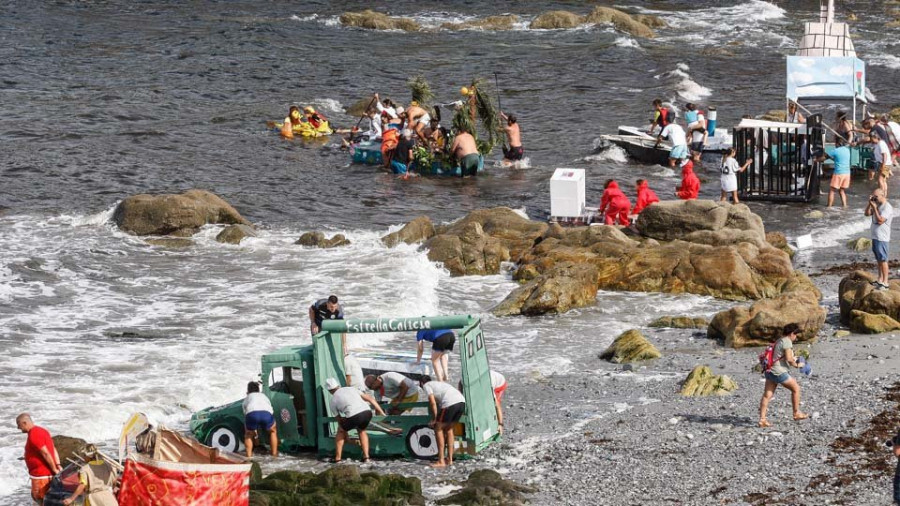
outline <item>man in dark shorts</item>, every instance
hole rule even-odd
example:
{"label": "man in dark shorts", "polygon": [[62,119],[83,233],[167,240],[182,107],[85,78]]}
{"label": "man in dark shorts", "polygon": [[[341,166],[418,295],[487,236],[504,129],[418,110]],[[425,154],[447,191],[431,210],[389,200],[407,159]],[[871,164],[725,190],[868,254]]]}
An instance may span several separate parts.
{"label": "man in dark shorts", "polygon": [[[420,384],[428,398],[430,412],[433,416],[432,421],[429,425],[433,427],[439,451],[437,463],[431,465],[435,467],[443,467],[452,465],[453,461],[454,441],[454,427],[459,421],[465,410],[465,399],[462,393],[448,383],[433,381],[427,376],[423,376],[420,380]],[[445,447],[447,452],[446,461],[444,454]]]}
{"label": "man in dark shorts", "polygon": [[325,384],[326,388],[332,395],[330,406],[332,412],[337,419],[339,427],[335,443],[336,447],[334,461],[336,463],[341,461],[344,443],[349,439],[349,432],[353,430],[357,431],[363,455],[363,462],[367,462],[369,458],[369,442],[366,430],[372,418],[372,413],[366,403],[370,404],[380,416],[385,416],[385,413],[374,398],[353,387],[341,387],[338,381],[333,378],[327,378]]}
{"label": "man in dark shorts", "polygon": [[420,363],[424,350],[424,342],[428,341],[432,343],[432,354],[431,359],[435,375],[438,381],[449,381],[449,371],[448,367],[449,359],[449,354],[453,349],[456,340],[455,335],[452,330],[446,329],[438,330],[421,330],[417,332],[416,338],[418,342],[417,347],[417,357],[416,364]]}
{"label": "man in dark shorts", "polygon": [[278,442],[276,422],[274,418],[274,409],[268,397],[260,391],[260,386],[258,382],[250,381],[247,387],[247,395],[242,403],[242,408],[245,418],[245,444],[246,454],[249,459],[253,456],[253,442],[261,429],[269,433],[270,454],[274,457],[278,455]]}
{"label": "man in dark shorts", "polygon": [[500,116],[507,121],[507,126],[504,127],[504,131],[507,137],[508,145],[503,147],[504,159],[505,162],[513,162],[522,160],[524,156],[524,151],[521,140],[521,134],[519,126],[517,122],[517,117],[513,114],[506,115],[501,111]]}

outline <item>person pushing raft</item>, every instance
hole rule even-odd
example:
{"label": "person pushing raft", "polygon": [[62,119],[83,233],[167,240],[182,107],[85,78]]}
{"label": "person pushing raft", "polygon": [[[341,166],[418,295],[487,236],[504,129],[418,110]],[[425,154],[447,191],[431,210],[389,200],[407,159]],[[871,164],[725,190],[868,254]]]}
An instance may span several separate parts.
{"label": "person pushing raft", "polygon": [[520,128],[517,122],[517,118],[515,114],[506,115],[501,110],[500,114],[501,118],[507,121],[507,125],[503,127],[505,133],[507,137],[508,146],[503,146],[504,159],[504,163],[511,164],[524,159],[524,151],[521,140]]}

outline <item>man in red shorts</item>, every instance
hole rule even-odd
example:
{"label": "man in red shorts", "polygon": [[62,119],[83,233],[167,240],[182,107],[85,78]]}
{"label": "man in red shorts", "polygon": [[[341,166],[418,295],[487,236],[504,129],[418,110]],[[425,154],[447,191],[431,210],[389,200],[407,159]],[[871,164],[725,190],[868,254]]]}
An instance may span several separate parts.
{"label": "man in red shorts", "polygon": [[50,434],[46,429],[35,425],[29,413],[22,413],[16,417],[17,427],[24,433],[28,434],[25,449],[25,461],[31,480],[31,494],[36,504],[41,505],[48,489],[53,476],[59,473],[62,469],[59,462],[59,457]]}

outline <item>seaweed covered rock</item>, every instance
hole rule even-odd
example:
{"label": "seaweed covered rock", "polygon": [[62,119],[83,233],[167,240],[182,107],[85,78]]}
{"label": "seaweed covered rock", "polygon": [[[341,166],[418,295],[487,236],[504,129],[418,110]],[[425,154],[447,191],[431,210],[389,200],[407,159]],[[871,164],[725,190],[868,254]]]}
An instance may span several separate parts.
{"label": "seaweed covered rock", "polygon": [[341,15],[339,19],[342,25],[347,26],[377,30],[387,30],[420,31],[421,27],[417,22],[409,18],[394,17],[367,9],[359,12],[346,12]]}
{"label": "seaweed covered rock", "polygon": [[326,238],[323,232],[316,231],[304,233],[294,244],[309,247],[313,247],[326,249],[331,248],[349,245],[350,241],[342,234],[337,234],[330,238]]}
{"label": "seaweed covered rock", "polygon": [[[887,114],[891,121],[900,122],[900,105],[890,110]],[[896,26],[900,27],[900,16],[893,22]]]}
{"label": "seaweed covered rock", "polygon": [[861,252],[869,251],[872,247],[872,243],[870,238],[862,237],[858,237],[847,242],[846,244],[848,248],[854,251]]}
{"label": "seaweed covered rock", "polygon": [[595,302],[597,293],[597,270],[594,266],[587,264],[562,263],[545,273],[529,281],[512,292],[491,311],[498,316],[527,315],[532,316],[565,312],[573,308],[586,306]]}
{"label": "seaweed covered rock", "polygon": [[785,110],[780,109],[778,110],[771,110],[757,117],[759,119],[767,121],[782,122],[786,121],[787,114]]}
{"label": "seaweed covered rock", "polygon": [[487,30],[502,31],[513,29],[520,18],[512,14],[504,15],[489,16],[485,18],[479,18],[459,23],[442,23],[441,29],[454,30],[477,29]]}
{"label": "seaweed covered rock", "polygon": [[613,8],[608,7],[598,6],[593,9],[583,20],[587,22],[597,24],[612,24],[617,30],[628,33],[634,36],[646,38],[651,38],[655,37],[654,31],[647,25],[624,12]]}
{"label": "seaweed covered rock", "polygon": [[696,396],[727,395],[737,389],[737,385],[731,378],[726,375],[717,376],[712,373],[711,369],[707,366],[696,366],[689,374],[682,384],[680,393],[685,396]]}
{"label": "seaweed covered rock", "polygon": [[356,465],[342,465],[333,467],[319,474],[294,471],[278,471],[251,485],[250,506],[321,506],[325,505],[342,506],[362,505],[382,506],[425,505],[420,479],[393,474],[361,473]]}
{"label": "seaweed covered rock", "polygon": [[790,258],[793,258],[796,252],[793,248],[790,247],[785,236],[782,232],[767,232],[765,235],[766,242],[772,246],[787,253]]}
{"label": "seaweed covered rock", "polygon": [[191,190],[179,195],[170,194],[158,195],[141,194],[129,197],[120,202],[114,211],[113,220],[121,230],[136,235],[171,235],[185,237],[195,234],[202,226],[209,224],[236,224],[251,225],[234,208],[221,198],[207,191],[201,190]]}
{"label": "seaweed covered rock", "polygon": [[444,498],[435,502],[440,505],[479,506],[518,506],[527,503],[525,494],[535,493],[536,489],[507,480],[494,470],[485,469],[472,472],[466,481],[462,483],[463,488]]}
{"label": "seaweed covered rock", "polygon": [[657,328],[699,329],[702,329],[708,327],[708,322],[705,318],[695,317],[687,317],[663,316],[648,324],[648,327]]}
{"label": "seaweed covered rock", "polygon": [[607,349],[599,355],[600,359],[607,360],[614,363],[628,363],[659,358],[661,354],[638,330],[633,329],[620,334]]}
{"label": "seaweed covered rock", "polygon": [[530,29],[565,29],[577,27],[583,23],[583,18],[577,14],[568,11],[559,10],[555,11],[549,11],[541,14],[532,20],[529,26]]}
{"label": "seaweed covered rock", "polygon": [[216,237],[216,241],[221,243],[238,244],[246,237],[256,237],[256,231],[250,226],[241,224],[239,225],[231,225],[223,229]]}
{"label": "seaweed covered rock", "polygon": [[384,244],[388,247],[393,247],[400,243],[412,244],[426,241],[435,235],[435,228],[430,219],[426,216],[420,216],[405,225],[399,230],[388,234],[381,239]]}
{"label": "seaweed covered rock", "polygon": [[631,16],[635,19],[635,20],[651,28],[663,28],[668,26],[668,23],[660,17],[655,15],[641,14]]}
{"label": "seaweed covered rock", "polygon": [[643,236],[666,241],[679,240],[719,246],[737,244],[741,242],[750,242],[761,248],[768,246],[761,218],[750,211],[748,207],[742,204],[732,205],[725,202],[716,202],[708,200],[661,201],[641,212],[635,225]]}
{"label": "seaweed covered rock", "polygon": [[900,322],[885,314],[874,314],[865,312],[858,310],[851,310],[849,326],[852,332],[862,334],[878,334],[900,330]]}

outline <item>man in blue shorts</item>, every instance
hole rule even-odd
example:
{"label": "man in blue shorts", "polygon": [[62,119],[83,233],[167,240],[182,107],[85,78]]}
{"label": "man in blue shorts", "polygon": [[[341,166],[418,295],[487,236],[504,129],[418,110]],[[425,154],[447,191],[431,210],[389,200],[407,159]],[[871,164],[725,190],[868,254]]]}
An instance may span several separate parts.
{"label": "man in blue shorts", "polygon": [[247,387],[247,395],[242,404],[243,412],[245,416],[245,440],[246,454],[248,458],[252,457],[253,443],[258,430],[266,430],[269,434],[271,454],[274,458],[277,454],[278,442],[276,423],[273,414],[274,410],[270,401],[266,395],[260,392],[260,386],[258,382],[250,381]]}
{"label": "man in blue shorts", "polygon": [[886,198],[884,191],[879,188],[873,191],[865,211],[865,216],[871,216],[872,220],[871,227],[872,248],[877,263],[878,279],[872,283],[878,290],[885,290],[889,288],[888,281],[889,276],[888,257],[891,223],[893,216],[893,208]]}
{"label": "man in blue shorts", "polygon": [[421,330],[417,332],[417,357],[416,364],[420,363],[424,349],[424,342],[428,341],[432,343],[432,354],[431,358],[435,375],[437,381],[449,381],[449,375],[448,365],[449,359],[449,354],[452,350],[456,340],[455,335],[452,330],[446,329],[439,330]]}

